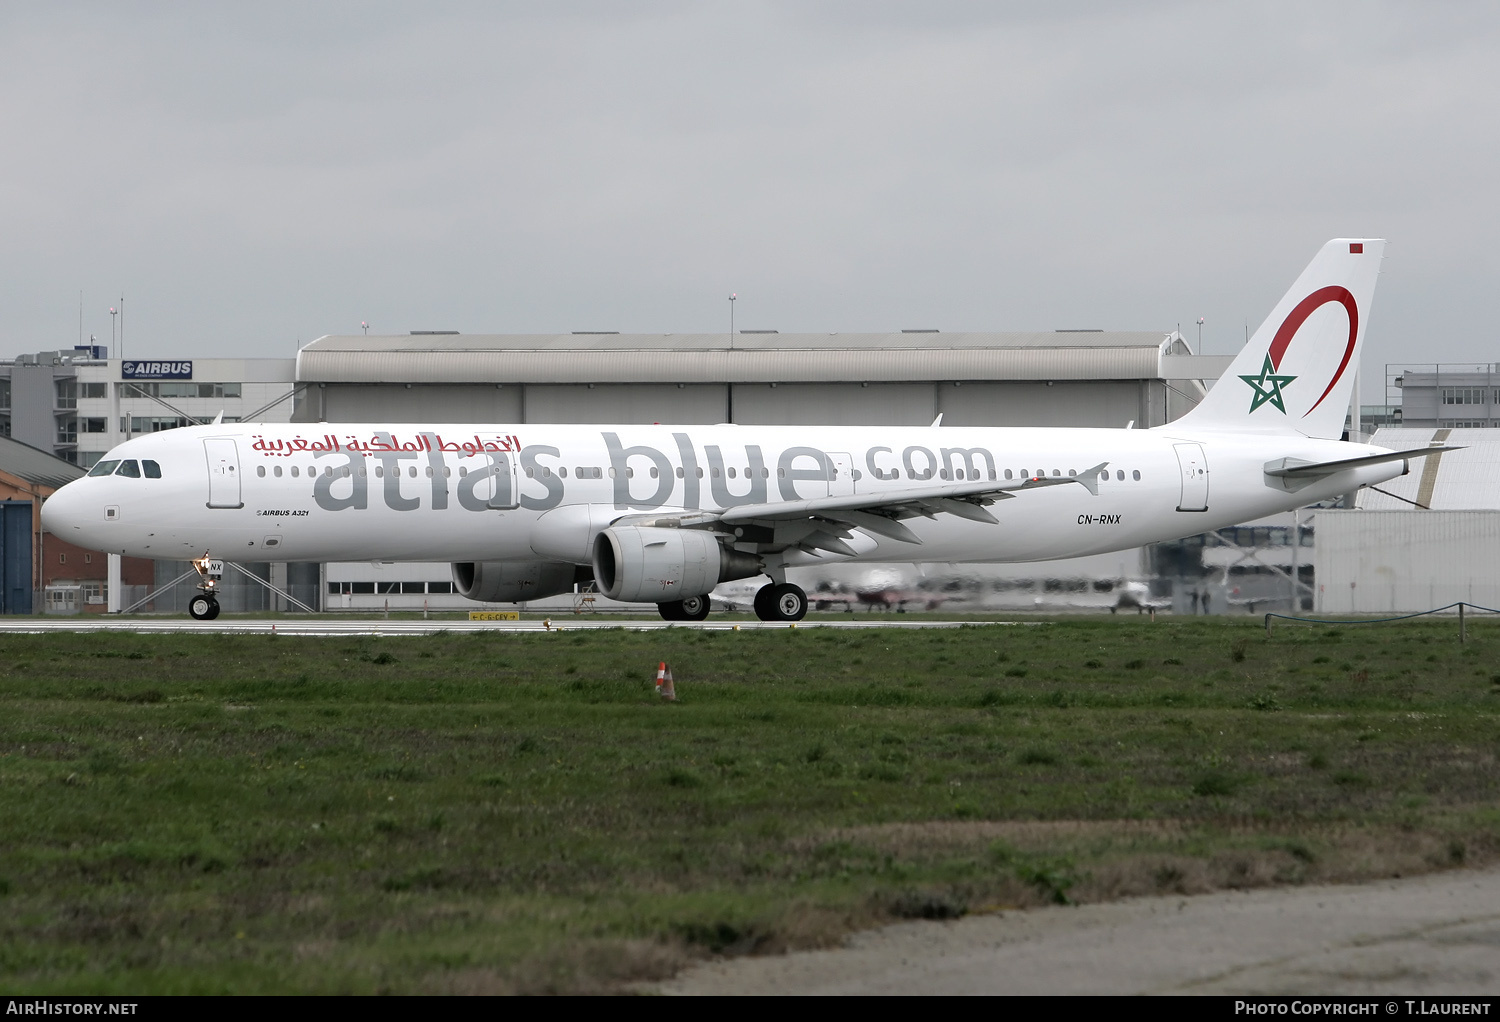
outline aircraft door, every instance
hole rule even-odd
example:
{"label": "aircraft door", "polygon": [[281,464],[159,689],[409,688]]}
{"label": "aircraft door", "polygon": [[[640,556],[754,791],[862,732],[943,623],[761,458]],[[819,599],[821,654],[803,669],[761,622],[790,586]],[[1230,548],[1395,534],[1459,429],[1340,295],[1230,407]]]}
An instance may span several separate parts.
{"label": "aircraft door", "polygon": [[1208,510],[1208,498],[1209,480],[1205,452],[1199,443],[1180,443],[1173,446],[1181,469],[1181,494],[1177,511],[1201,512]]}
{"label": "aircraft door", "polygon": [[849,454],[843,453],[829,453],[828,457],[830,465],[829,496],[838,496],[853,495],[855,491],[853,460]]}
{"label": "aircraft door", "polygon": [[486,506],[492,509],[513,509],[518,507],[518,484],[511,454],[507,453],[489,454],[491,465],[489,471],[493,478],[493,488]]}
{"label": "aircraft door", "polygon": [[209,476],[209,497],[206,507],[213,508],[239,509],[244,506],[241,495],[240,469],[236,441],[231,438],[213,438],[203,440]]}

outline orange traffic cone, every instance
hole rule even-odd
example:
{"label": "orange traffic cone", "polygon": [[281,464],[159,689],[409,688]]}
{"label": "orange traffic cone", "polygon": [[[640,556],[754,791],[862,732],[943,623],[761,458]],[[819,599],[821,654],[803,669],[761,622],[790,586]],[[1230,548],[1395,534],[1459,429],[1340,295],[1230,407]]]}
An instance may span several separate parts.
{"label": "orange traffic cone", "polygon": [[655,689],[657,694],[665,701],[675,701],[675,691],[672,673],[670,667],[664,662],[660,662],[657,673]]}

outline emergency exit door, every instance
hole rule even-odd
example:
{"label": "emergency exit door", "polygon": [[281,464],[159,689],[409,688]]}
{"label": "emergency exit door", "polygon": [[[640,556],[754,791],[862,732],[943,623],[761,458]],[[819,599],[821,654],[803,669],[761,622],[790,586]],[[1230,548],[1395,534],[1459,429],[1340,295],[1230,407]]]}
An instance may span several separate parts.
{"label": "emergency exit door", "polygon": [[1205,454],[1201,445],[1194,443],[1180,443],[1174,445],[1181,472],[1181,491],[1178,511],[1202,512],[1208,510],[1208,498],[1209,480]]}
{"label": "emergency exit door", "polygon": [[209,476],[209,498],[206,507],[235,509],[244,507],[241,495],[240,469],[236,443],[232,438],[204,439],[204,444]]}

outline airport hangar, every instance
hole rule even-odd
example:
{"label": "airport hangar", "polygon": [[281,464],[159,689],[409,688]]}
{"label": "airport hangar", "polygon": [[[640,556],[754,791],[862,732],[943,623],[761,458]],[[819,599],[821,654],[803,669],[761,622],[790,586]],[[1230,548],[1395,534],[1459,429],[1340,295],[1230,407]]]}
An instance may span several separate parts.
{"label": "airport hangar", "polygon": [[[468,335],[430,330],[397,336],[338,335],[321,337],[298,351],[292,422],[437,422],[926,425],[942,415],[944,425],[1146,427],[1170,422],[1195,406],[1232,358],[1195,356],[1179,332],[1072,330],[1043,333],[941,333],[931,329],[889,333],[624,334],[592,331],[557,335]],[[317,595],[327,609],[452,608],[477,606],[453,594],[447,564],[361,564],[324,565]]]}

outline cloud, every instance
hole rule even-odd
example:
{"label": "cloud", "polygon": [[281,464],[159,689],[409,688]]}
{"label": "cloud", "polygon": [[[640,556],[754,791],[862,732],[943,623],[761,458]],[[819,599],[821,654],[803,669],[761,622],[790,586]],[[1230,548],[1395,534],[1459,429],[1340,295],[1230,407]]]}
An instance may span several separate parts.
{"label": "cloud", "polygon": [[1368,359],[1488,357],[1478,300],[1498,267],[1487,242],[1497,224],[1489,168],[1496,164],[1497,16],[1482,4],[864,4],[256,5],[245,10],[186,4],[8,8],[0,20],[0,165],[5,309],[0,344],[12,353],[72,343],[82,287],[87,330],[106,334],[109,300],[126,292],[138,354],[290,353],[293,343],[369,321],[379,330],[722,330],[728,291],[738,291],[741,324],[794,330],[943,329],[1166,328],[1204,316],[1209,350],[1227,351],[1270,307],[1324,239],[1347,233],[1391,237]]}

